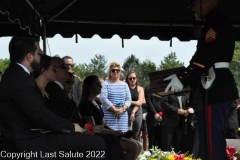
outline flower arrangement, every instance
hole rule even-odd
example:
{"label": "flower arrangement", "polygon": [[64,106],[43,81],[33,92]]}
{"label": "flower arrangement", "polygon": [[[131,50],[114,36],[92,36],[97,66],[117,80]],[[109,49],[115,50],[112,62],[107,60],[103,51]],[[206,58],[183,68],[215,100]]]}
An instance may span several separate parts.
{"label": "flower arrangement", "polygon": [[173,151],[173,148],[172,151],[168,152],[161,151],[161,149],[159,149],[159,148],[155,146],[155,148],[153,145],[152,149],[148,149],[151,151],[147,151],[143,152],[142,153],[137,159],[138,160],[202,160],[199,158],[195,159],[193,158],[193,154],[189,155],[187,153],[183,154],[178,154]]}
{"label": "flower arrangement", "polygon": [[125,103],[125,101],[121,101],[115,105],[117,109],[116,113],[115,111],[114,114],[115,119],[116,117],[116,123],[120,117],[119,109],[123,107]]}
{"label": "flower arrangement", "polygon": [[229,159],[229,160],[233,160],[238,159],[240,158],[239,151],[238,152],[237,147],[233,146],[227,146],[226,150],[227,156]]}
{"label": "flower arrangement", "polygon": [[126,101],[122,101],[118,102],[115,106],[118,108],[119,108],[123,106],[124,106],[125,102]]}

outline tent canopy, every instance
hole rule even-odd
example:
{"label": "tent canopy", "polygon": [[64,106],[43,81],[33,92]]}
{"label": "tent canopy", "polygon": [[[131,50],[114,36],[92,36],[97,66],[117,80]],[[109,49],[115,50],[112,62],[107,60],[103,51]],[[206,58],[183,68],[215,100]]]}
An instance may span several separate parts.
{"label": "tent canopy", "polygon": [[[164,1],[156,0],[89,0],[85,1],[79,0],[0,0],[0,21],[1,25],[0,36],[8,36],[24,34],[42,35],[44,31],[41,26],[46,23],[46,28],[45,32],[47,37],[52,37],[56,34],[60,34],[63,38],[72,37],[77,34],[84,38],[90,38],[97,33],[102,38],[110,38],[116,34],[124,39],[128,39],[135,35],[136,35],[141,39],[149,39],[154,36],[162,40],[169,40],[173,37],[177,37],[179,40],[184,41],[195,39],[193,32],[193,27],[195,19],[192,11],[187,8],[188,0],[166,0]],[[219,6],[222,10],[230,19],[234,27],[236,38],[236,40],[240,40],[240,0],[234,0],[229,1],[223,0],[219,0]],[[26,30],[19,29],[20,27]]]}

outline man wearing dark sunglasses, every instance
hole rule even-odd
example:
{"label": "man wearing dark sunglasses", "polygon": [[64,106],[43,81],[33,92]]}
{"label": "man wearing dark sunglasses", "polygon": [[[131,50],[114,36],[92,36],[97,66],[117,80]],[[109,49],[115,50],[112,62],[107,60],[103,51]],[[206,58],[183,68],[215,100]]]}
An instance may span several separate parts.
{"label": "man wearing dark sunglasses", "polygon": [[[69,76],[65,83],[63,84],[65,92],[68,93],[70,93],[72,90],[73,86],[75,82],[74,80],[74,76],[72,72],[68,72],[69,74]],[[75,103],[73,100],[74,104],[75,104]]]}
{"label": "man wearing dark sunglasses", "polygon": [[74,99],[73,100],[76,104],[78,103],[80,99],[81,89],[82,84],[81,80],[79,76],[75,74],[73,70],[74,64],[72,57],[68,56],[65,56],[61,59],[63,59],[65,64],[68,69],[68,71],[73,73],[74,77],[74,84],[71,92],[69,93],[68,94],[68,95],[70,99]]}

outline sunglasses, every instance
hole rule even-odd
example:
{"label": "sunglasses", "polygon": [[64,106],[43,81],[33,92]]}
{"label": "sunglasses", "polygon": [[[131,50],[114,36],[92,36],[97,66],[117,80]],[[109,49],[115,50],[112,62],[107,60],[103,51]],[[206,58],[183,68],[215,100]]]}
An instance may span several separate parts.
{"label": "sunglasses", "polygon": [[65,82],[68,84],[74,84],[76,82],[74,80],[70,79],[69,79]]}
{"label": "sunglasses", "polygon": [[135,77],[129,77],[128,80],[135,80],[137,78]]}
{"label": "sunglasses", "polygon": [[118,73],[121,71],[118,69],[112,69],[111,72],[113,73],[117,72]]}
{"label": "sunglasses", "polygon": [[74,67],[74,64],[64,64],[68,67],[70,66],[73,67]]}
{"label": "sunglasses", "polygon": [[67,67],[64,63],[64,65],[58,66],[57,65],[56,70],[58,68],[63,69],[67,69]]}

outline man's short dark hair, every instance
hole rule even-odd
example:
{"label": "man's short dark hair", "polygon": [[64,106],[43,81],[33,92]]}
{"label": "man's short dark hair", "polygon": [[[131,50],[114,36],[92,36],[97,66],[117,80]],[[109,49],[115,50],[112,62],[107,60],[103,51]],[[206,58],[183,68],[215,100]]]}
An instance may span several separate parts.
{"label": "man's short dark hair", "polygon": [[[12,62],[16,62],[21,63],[24,59],[27,54],[31,52],[35,52],[37,48],[35,44],[35,42],[38,42],[39,44],[39,37],[21,37],[13,36],[9,44],[10,61]],[[34,56],[34,53],[33,54]]]}
{"label": "man's short dark hair", "polygon": [[64,60],[65,59],[72,59],[73,61],[73,58],[69,56],[65,56],[61,58]]}

